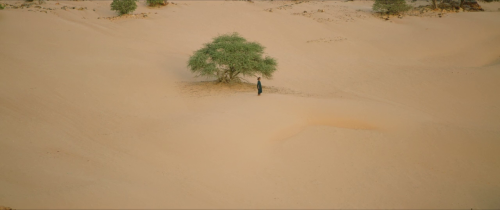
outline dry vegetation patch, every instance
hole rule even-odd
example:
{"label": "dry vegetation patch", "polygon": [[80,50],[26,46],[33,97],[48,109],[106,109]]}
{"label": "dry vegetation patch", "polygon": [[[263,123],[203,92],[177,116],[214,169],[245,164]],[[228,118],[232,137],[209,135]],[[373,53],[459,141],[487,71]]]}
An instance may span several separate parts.
{"label": "dry vegetation patch", "polygon": [[[283,11],[290,10],[292,15],[302,16],[308,18],[310,18],[316,21],[321,23],[326,22],[353,22],[359,19],[364,19],[369,17],[369,13],[360,10],[356,10],[344,5],[340,5],[335,1],[328,2],[306,1],[301,1],[297,2],[291,3],[290,2],[274,7],[263,10],[269,12],[279,11]],[[313,5],[313,9],[309,8]]]}
{"label": "dry vegetation patch", "polygon": [[337,37],[329,38],[323,38],[312,40],[307,41],[307,43],[325,43],[338,42],[347,40],[347,38],[338,36]]}
{"label": "dry vegetation patch", "polygon": [[26,2],[22,3],[20,2],[16,2],[14,3],[8,4],[4,4],[5,9],[18,9],[20,10],[27,9],[27,11],[34,12],[49,13],[56,14],[56,11],[59,10],[69,11],[70,10],[77,10],[81,11],[88,10],[88,8],[86,7],[67,6],[63,6],[59,8],[59,3],[55,3],[57,4],[51,6],[47,5],[43,6],[44,4],[37,3],[33,2]]}
{"label": "dry vegetation patch", "polygon": [[[57,9],[58,8],[55,8],[45,7],[39,4],[33,2],[29,2],[23,3],[17,2],[13,4],[9,4],[5,3],[4,6],[5,9],[28,9],[28,11],[42,12],[47,13]],[[78,8],[74,8],[74,9],[83,10],[83,9]]]}
{"label": "dry vegetation patch", "polygon": [[151,13],[152,12],[147,12],[149,13],[145,13],[129,14],[124,14],[119,16],[105,17],[98,17],[97,19],[117,20],[126,19],[131,19],[129,18],[136,19],[144,19],[148,17]]}

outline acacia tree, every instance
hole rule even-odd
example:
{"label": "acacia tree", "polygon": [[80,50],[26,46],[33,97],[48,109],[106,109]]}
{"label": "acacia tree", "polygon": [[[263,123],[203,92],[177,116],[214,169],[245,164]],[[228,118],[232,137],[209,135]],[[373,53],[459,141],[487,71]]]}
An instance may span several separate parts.
{"label": "acacia tree", "polygon": [[188,62],[188,66],[192,72],[200,76],[211,78],[217,78],[218,82],[227,83],[236,81],[237,82],[241,81],[241,77],[246,76],[255,76],[259,74],[266,78],[271,78],[273,73],[276,69],[277,63],[275,59],[268,56],[263,57],[263,53],[264,47],[255,42],[249,42],[238,34],[236,33],[215,37],[211,43],[207,43],[203,48],[195,52],[190,58]]}
{"label": "acacia tree", "polygon": [[407,4],[405,0],[375,0],[375,2],[373,5],[373,11],[378,12],[390,14],[399,14],[402,12],[408,11],[411,7],[411,6]]}

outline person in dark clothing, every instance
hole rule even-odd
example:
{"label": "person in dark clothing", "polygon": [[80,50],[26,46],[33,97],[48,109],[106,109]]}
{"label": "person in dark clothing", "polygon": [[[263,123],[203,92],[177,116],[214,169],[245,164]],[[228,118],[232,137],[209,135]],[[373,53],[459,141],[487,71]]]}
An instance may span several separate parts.
{"label": "person in dark clothing", "polygon": [[260,81],[260,77],[258,77],[257,90],[258,88],[258,95],[259,97],[262,92],[262,86]]}

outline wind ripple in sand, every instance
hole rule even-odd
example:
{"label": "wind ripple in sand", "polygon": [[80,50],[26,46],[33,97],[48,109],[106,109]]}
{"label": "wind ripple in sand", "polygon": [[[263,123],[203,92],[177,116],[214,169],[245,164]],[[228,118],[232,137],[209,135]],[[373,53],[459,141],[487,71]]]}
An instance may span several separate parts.
{"label": "wind ripple in sand", "polygon": [[320,126],[327,126],[331,127],[348,129],[357,130],[368,130],[373,131],[382,130],[379,127],[363,121],[354,119],[339,119],[331,118],[327,120],[322,120],[310,121],[304,124],[301,124],[289,127],[277,132],[271,139],[274,141],[283,141],[297,135],[302,132],[306,129],[311,127]]}

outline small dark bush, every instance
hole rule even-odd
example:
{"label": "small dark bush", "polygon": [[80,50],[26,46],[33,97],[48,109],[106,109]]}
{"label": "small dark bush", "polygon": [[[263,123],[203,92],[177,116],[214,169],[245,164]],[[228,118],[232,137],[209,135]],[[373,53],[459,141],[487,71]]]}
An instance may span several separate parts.
{"label": "small dark bush", "polygon": [[134,11],[137,7],[136,0],[113,0],[113,1],[111,4],[111,10],[117,11],[120,15],[127,14]]}

